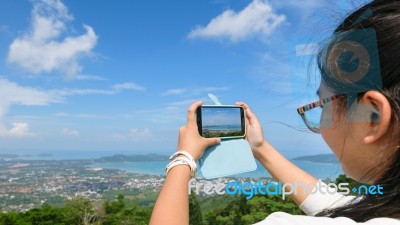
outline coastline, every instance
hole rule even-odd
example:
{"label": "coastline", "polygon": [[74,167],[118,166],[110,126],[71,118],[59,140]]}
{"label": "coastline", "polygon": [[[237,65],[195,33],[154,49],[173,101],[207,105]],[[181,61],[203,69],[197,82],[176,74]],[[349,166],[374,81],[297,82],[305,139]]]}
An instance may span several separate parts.
{"label": "coastline", "polygon": [[[125,172],[132,173],[151,175],[161,176],[165,176],[165,165],[167,165],[168,161],[154,161],[150,162],[120,162],[94,163],[87,166],[92,168],[113,169],[117,169]],[[295,164],[307,172],[320,179],[335,179],[338,175],[343,173],[341,169],[339,164],[322,163],[318,162],[312,162],[296,160],[297,161],[293,161]],[[257,169],[254,171],[238,174],[231,177],[255,178],[259,178],[272,177],[257,161]],[[196,177],[202,177],[200,172],[198,172]]]}

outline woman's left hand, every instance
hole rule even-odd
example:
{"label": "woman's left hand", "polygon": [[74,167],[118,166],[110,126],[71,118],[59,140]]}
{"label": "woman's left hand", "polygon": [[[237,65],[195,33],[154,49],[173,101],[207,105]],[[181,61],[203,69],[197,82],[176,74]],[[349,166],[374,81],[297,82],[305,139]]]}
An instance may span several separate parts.
{"label": "woman's left hand", "polygon": [[179,132],[178,146],[178,150],[183,150],[187,152],[192,155],[196,162],[202,156],[206,148],[213,145],[220,143],[221,140],[218,138],[205,138],[201,136],[198,131],[198,128],[196,120],[196,109],[202,105],[202,101],[197,101],[191,105],[188,111],[187,125],[180,127]]}

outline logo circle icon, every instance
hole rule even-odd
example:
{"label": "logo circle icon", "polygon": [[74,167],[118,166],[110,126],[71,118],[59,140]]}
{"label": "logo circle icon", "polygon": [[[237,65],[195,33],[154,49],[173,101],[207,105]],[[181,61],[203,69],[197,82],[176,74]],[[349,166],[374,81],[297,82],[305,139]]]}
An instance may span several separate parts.
{"label": "logo circle icon", "polygon": [[366,48],[357,42],[353,41],[342,41],[342,42],[335,44],[331,49],[327,58],[328,62],[328,67],[331,74],[335,79],[343,83],[354,83],[360,80],[365,77],[368,72],[370,68],[370,56]]}

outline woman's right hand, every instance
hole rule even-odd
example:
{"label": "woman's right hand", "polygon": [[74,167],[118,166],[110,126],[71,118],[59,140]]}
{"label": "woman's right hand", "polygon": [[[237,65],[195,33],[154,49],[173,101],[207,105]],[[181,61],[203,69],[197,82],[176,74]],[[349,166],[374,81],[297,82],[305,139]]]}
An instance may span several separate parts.
{"label": "woman's right hand", "polygon": [[183,126],[179,129],[178,150],[184,150],[188,152],[194,159],[196,162],[202,156],[206,148],[213,145],[220,143],[220,138],[205,138],[200,136],[196,120],[196,109],[202,105],[202,101],[197,101],[192,104],[188,110],[188,114],[187,125]]}
{"label": "woman's right hand", "polygon": [[250,108],[246,103],[242,102],[237,102],[236,105],[244,107],[246,114],[246,136],[245,138],[249,143],[255,158],[259,159],[263,152],[264,147],[267,143],[264,138],[262,128],[257,118],[252,112]]}

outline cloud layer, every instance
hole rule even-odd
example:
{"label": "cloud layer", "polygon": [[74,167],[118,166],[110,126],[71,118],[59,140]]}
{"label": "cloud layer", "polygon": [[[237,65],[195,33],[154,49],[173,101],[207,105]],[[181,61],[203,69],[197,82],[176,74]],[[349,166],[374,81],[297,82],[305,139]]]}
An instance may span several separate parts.
{"label": "cloud layer", "polygon": [[20,122],[15,122],[9,130],[8,128],[8,130],[3,127],[2,129],[0,126],[0,136],[6,136],[21,137],[27,136],[31,136],[35,135],[29,132],[29,127],[28,123]]}
{"label": "cloud layer", "polygon": [[65,101],[66,97],[80,95],[112,95],[117,94],[124,90],[143,91],[145,90],[145,88],[134,83],[126,83],[116,84],[108,89],[63,89],[43,90],[41,89],[23,86],[0,77],[0,136],[23,136],[30,135],[29,130],[29,124],[21,122],[14,122],[11,128],[7,128],[3,120],[4,116],[7,114],[8,110],[11,105],[41,106],[57,103],[61,103]]}
{"label": "cloud layer", "polygon": [[68,128],[64,128],[62,131],[62,133],[66,136],[78,137],[79,136],[79,132],[77,130],[73,130]]}
{"label": "cloud layer", "polygon": [[15,39],[9,47],[8,62],[15,64],[35,74],[46,72],[58,71],[69,76],[74,76],[82,72],[82,66],[78,60],[83,56],[91,54],[97,42],[97,36],[91,26],[83,25],[85,33],[79,36],[67,36],[63,35],[69,22],[73,21],[73,17],[69,14],[66,6],[59,0],[35,0],[31,16],[31,29],[23,35]]}
{"label": "cloud layer", "polygon": [[230,40],[232,42],[237,42],[245,40],[256,35],[262,35],[266,36],[271,34],[276,28],[284,22],[286,18],[285,16],[274,13],[271,5],[267,2],[260,0],[254,0],[249,5],[240,12],[236,12],[232,10],[226,10],[220,15],[211,20],[207,26],[198,26],[189,33],[188,38],[203,38],[226,39]]}

